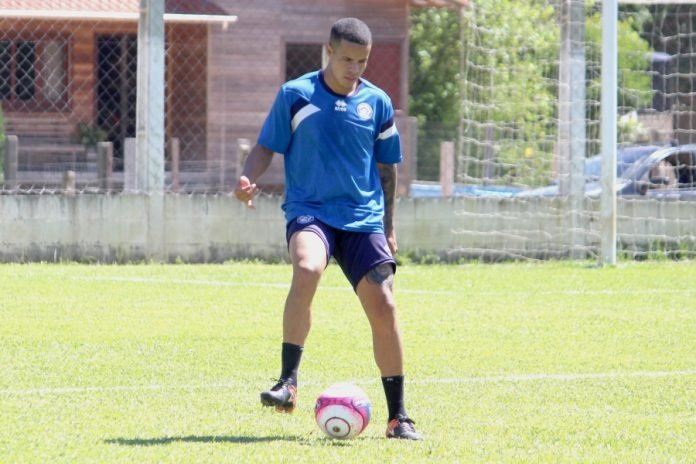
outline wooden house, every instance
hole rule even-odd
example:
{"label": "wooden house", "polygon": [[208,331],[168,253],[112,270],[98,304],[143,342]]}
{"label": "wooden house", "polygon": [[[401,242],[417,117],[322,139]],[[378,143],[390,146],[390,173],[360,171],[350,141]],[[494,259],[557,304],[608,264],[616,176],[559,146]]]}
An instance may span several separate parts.
{"label": "wooden house", "polygon": [[[237,139],[254,140],[278,88],[286,79],[320,67],[330,27],[340,17],[352,16],[362,18],[372,29],[374,42],[370,62],[364,77],[385,89],[394,101],[407,159],[399,172],[405,182],[412,177],[413,124],[408,120],[408,9],[423,6],[461,6],[467,0],[165,0],[166,65],[165,138],[180,140],[182,172],[189,166],[239,165]],[[20,136],[20,146],[39,145],[57,148],[34,151],[34,163],[49,162],[60,157],[60,146],[75,146],[79,128],[101,128],[114,144],[117,159],[120,155],[124,138],[135,136],[136,41],[139,0],[0,0],[0,94],[7,133]],[[277,157],[263,181],[270,186],[282,186],[282,160]]]}

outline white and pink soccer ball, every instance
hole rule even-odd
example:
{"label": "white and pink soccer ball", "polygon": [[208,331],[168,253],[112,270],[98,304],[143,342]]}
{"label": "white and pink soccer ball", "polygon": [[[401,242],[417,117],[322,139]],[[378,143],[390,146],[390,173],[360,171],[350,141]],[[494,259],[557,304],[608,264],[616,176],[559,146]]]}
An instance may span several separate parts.
{"label": "white and pink soccer ball", "polygon": [[368,425],[371,414],[371,403],[365,392],[358,387],[350,383],[337,383],[324,390],[317,400],[315,408],[315,417],[320,429],[329,437],[339,439],[350,439],[358,436]]}

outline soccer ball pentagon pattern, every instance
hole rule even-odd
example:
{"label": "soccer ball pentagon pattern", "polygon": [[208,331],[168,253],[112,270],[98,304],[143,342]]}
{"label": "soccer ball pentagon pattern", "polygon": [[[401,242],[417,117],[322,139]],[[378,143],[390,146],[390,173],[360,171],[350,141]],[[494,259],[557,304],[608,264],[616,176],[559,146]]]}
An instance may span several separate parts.
{"label": "soccer ball pentagon pattern", "polygon": [[337,439],[350,439],[358,436],[368,425],[371,414],[371,403],[365,392],[358,387],[350,383],[337,383],[324,390],[317,400],[315,408],[315,417],[320,429],[329,437]]}

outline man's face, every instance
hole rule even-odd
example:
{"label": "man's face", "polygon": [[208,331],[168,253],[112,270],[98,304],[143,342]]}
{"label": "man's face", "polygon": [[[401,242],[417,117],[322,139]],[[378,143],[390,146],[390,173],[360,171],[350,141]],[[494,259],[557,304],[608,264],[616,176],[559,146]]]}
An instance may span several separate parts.
{"label": "man's face", "polygon": [[325,78],[329,86],[336,92],[342,94],[349,94],[355,90],[359,79],[366,67],[371,48],[371,45],[362,45],[342,40],[336,44],[327,46],[327,52],[329,58],[325,73]]}

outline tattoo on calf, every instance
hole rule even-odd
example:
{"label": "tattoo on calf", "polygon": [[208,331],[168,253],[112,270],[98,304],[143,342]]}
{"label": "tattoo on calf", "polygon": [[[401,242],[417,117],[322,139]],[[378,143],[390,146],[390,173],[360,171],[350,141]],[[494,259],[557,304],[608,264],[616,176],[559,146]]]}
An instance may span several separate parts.
{"label": "tattoo on calf", "polygon": [[372,282],[378,285],[386,285],[390,288],[392,288],[393,282],[393,269],[391,263],[385,263],[377,266],[372,269],[367,273],[367,277],[368,281]]}

